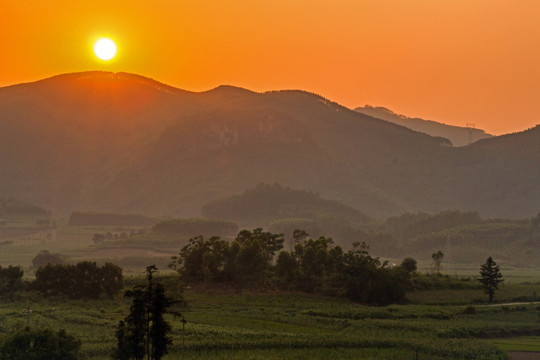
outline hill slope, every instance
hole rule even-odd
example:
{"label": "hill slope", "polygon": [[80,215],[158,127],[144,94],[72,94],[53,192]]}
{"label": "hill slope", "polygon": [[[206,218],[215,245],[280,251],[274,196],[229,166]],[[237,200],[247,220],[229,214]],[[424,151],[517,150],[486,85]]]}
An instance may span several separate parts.
{"label": "hill slope", "polygon": [[273,220],[287,218],[314,218],[318,215],[329,215],[341,218],[345,220],[351,220],[365,222],[368,218],[353,208],[341,204],[337,202],[323,199],[317,194],[306,191],[299,191],[284,187],[279,184],[268,185],[262,183],[239,194],[215,200],[202,206],[202,215],[207,218],[222,219],[237,221],[243,224],[265,224]]}
{"label": "hill slope", "polygon": [[[316,192],[326,199],[337,200],[370,215],[383,216],[410,211],[438,211],[448,209],[476,210],[488,216],[531,216],[537,213],[539,194],[532,180],[540,176],[537,151],[540,141],[536,130],[481,142],[465,148],[452,148],[442,145],[439,139],[353,111],[313,94],[297,91],[258,93],[229,86],[222,86],[206,92],[193,93],[173,88],[144,77],[125,73],[90,72],[62,75],[32,83],[0,88],[0,193],[23,199],[64,214],[75,208],[99,211],[172,215],[184,217],[198,216],[202,204],[231,194],[240,193],[258,183],[277,183],[294,188]],[[508,175],[509,167],[520,172],[521,176]],[[522,137],[530,140],[522,144]]]}
{"label": "hill slope", "polygon": [[0,196],[0,218],[23,217],[46,217],[48,214],[46,210],[42,208],[32,204],[16,199],[11,198],[7,198]]}
{"label": "hill slope", "polygon": [[479,129],[448,125],[434,121],[417,118],[412,118],[402,115],[397,114],[389,109],[382,107],[374,107],[368,105],[354,109],[356,111],[406,127],[416,131],[425,133],[435,137],[441,137],[449,139],[454,146],[464,146],[482,139],[488,138],[492,136]]}

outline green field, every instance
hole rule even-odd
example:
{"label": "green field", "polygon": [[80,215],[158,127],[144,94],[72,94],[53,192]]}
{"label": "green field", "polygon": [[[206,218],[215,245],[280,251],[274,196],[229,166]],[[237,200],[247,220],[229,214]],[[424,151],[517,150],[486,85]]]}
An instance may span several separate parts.
{"label": "green field", "polygon": [[524,336],[526,337],[505,338],[501,339],[497,339],[490,341],[494,344],[499,348],[506,351],[519,351],[540,352],[540,336]]}
{"label": "green field", "polygon": [[[188,239],[172,238],[157,238],[148,234],[125,240],[117,240],[101,244],[95,244],[92,240],[93,234],[110,232],[116,234],[133,230],[140,230],[142,227],[83,226],[79,227],[63,226],[50,230],[51,235],[47,237],[47,231],[35,226],[31,223],[21,223],[20,227],[24,229],[24,234],[0,236],[0,240],[13,242],[8,245],[0,245],[0,266],[15,265],[21,265],[25,271],[25,277],[31,277],[33,272],[32,265],[32,259],[42,250],[47,250],[53,253],[59,253],[66,256],[69,262],[88,260],[96,261],[101,263],[112,262],[122,267],[125,274],[136,274],[143,271],[148,264],[156,264],[162,269],[166,268],[171,258]],[[11,229],[15,226],[10,224]]]}
{"label": "green field", "polygon": [[[21,265],[25,270],[25,276],[31,275],[32,258],[41,250],[47,250],[54,253],[60,253],[69,257],[70,262],[89,260],[104,262],[108,261],[116,263],[124,269],[125,274],[135,274],[143,271],[146,266],[153,263],[157,264],[159,268],[164,269],[170,261],[170,257],[177,254],[181,247],[187,244],[188,238],[184,236],[166,236],[162,234],[158,236],[150,232],[125,239],[110,241],[99,244],[94,244],[92,238],[95,233],[105,233],[109,232],[116,234],[144,229],[143,227],[85,226],[68,226],[60,225],[53,229],[47,230],[35,225],[35,219],[14,221],[0,228],[0,266]],[[506,283],[534,282],[540,280],[540,268],[534,257],[528,261],[524,261],[520,267],[499,262]],[[442,264],[442,272],[455,277],[477,277],[480,265],[485,259],[478,259],[474,262],[468,263],[459,263],[452,260],[451,252],[446,249],[447,255]],[[411,254],[418,262],[418,270],[423,273],[428,273],[432,270],[431,263],[431,251],[424,251],[417,254]],[[382,258],[392,264],[399,264],[403,258]],[[6,231],[15,228],[21,229],[23,234]],[[1,241],[9,241],[10,245],[2,245]]]}
{"label": "green field", "polygon": [[[223,288],[218,290],[186,289],[185,296],[188,306],[175,309],[183,313],[187,321],[185,328],[185,359],[414,359],[418,351],[418,359],[505,359],[504,349],[528,349],[534,338],[511,338],[519,336],[540,334],[540,308],[536,304],[496,306],[477,305],[474,314],[464,314],[465,306],[445,305],[396,305],[385,307],[365,307],[343,299],[295,293],[244,292]],[[44,299],[25,294],[15,302],[0,302],[0,334],[6,334],[29,323],[31,327],[63,328],[83,341],[83,352],[88,359],[106,359],[115,343],[114,333],[117,322],[128,314],[129,301],[120,296],[113,300],[87,301],[70,301],[62,299]],[[173,326],[173,346],[166,359],[178,359],[182,351],[182,326],[179,318],[168,317]],[[433,292],[422,292],[423,303],[429,303]],[[27,319],[26,308],[33,310]],[[169,276],[168,283],[177,281]]]}
{"label": "green field", "polygon": [[[268,287],[243,291],[227,287],[217,289],[187,288],[185,292],[187,307],[173,309],[182,313],[187,321],[184,334],[179,318],[168,317],[173,326],[173,345],[166,359],[180,359],[182,352],[182,338],[185,334],[185,359],[417,359],[500,359],[505,359],[507,350],[540,350],[535,344],[540,334],[540,304],[528,303],[540,300],[540,269],[533,267],[501,267],[505,280],[495,295],[495,301],[503,303],[525,302],[517,305],[486,305],[487,296],[478,288],[477,280],[479,265],[443,263],[443,273],[449,274],[434,279],[438,285],[429,290],[415,291],[406,294],[411,304],[382,307],[365,307],[345,299],[311,294],[272,292]],[[100,262],[111,261],[123,266],[129,285],[136,281],[134,275],[142,275],[145,266],[155,263],[163,270],[173,254],[177,253],[187,239],[177,238],[156,238],[147,233],[123,240],[94,244],[91,237],[96,233],[129,231],[133,228],[59,226],[51,236],[29,224],[20,224],[28,232],[8,237],[12,244],[0,246],[0,265],[23,265],[26,279],[32,277],[31,260],[41,249],[69,256],[69,261],[92,260]],[[119,296],[114,300],[74,301],[58,298],[45,299],[34,293],[23,293],[15,296],[14,301],[0,301],[0,338],[28,324],[32,327],[64,328],[83,342],[82,351],[88,360],[108,358],[115,343],[115,327],[128,313],[130,301]],[[429,261],[419,260],[421,272],[429,272]],[[167,276],[168,286],[179,281],[176,276]],[[397,263],[401,259],[388,259]],[[28,317],[27,308],[32,310]]]}

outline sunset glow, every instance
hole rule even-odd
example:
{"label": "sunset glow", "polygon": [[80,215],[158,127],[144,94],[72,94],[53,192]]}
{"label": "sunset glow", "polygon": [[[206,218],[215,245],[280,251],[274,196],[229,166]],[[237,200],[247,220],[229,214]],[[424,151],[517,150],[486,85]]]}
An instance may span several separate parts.
{"label": "sunset glow", "polygon": [[[363,105],[384,106],[408,116],[425,118],[460,126],[471,124],[495,134],[523,130],[540,122],[539,82],[540,74],[540,23],[537,19],[540,3],[534,0],[514,1],[442,1],[422,0],[400,1],[313,1],[303,0],[257,2],[242,0],[231,2],[204,0],[195,2],[165,1],[150,5],[146,2],[110,1],[77,2],[28,0],[24,1],[3,1],[0,43],[0,87],[69,72],[103,69],[141,74],[179,88],[196,91],[204,91],[223,84],[235,85],[257,91],[284,89],[299,89],[317,93],[350,108]],[[113,34],[124,55],[106,63],[88,55],[88,44],[94,42],[102,34]]]}

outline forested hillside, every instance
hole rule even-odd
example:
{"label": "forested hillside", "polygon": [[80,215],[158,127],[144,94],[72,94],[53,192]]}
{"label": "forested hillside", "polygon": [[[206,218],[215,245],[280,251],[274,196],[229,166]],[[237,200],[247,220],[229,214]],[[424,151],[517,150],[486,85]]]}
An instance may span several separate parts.
{"label": "forested hillside", "polygon": [[202,205],[217,199],[241,193],[259,183],[278,183],[285,187],[316,193],[325,199],[338,201],[370,216],[381,218],[409,211],[434,213],[449,209],[478,212],[485,217],[529,217],[537,213],[540,194],[536,181],[540,176],[540,134],[537,128],[520,133],[483,140],[461,148],[449,147],[440,139],[353,111],[320,96],[302,91],[278,91],[259,93],[229,86],[222,86],[206,92],[193,93],[173,88],[144,77],[126,73],[89,72],[63,75],[31,83],[0,88],[0,167],[4,176],[0,176],[0,194],[36,204],[59,214],[67,215],[74,209],[92,209],[105,212],[198,217]]}
{"label": "forested hillside", "polygon": [[4,197],[0,196],[0,218],[21,217],[47,217],[47,211],[40,207],[17,199]]}
{"label": "forested hillside", "polygon": [[202,215],[208,218],[225,219],[239,222],[243,224],[259,225],[280,219],[314,219],[321,216],[327,216],[336,217],[346,221],[362,222],[367,221],[368,217],[352,207],[344,205],[336,201],[322,199],[319,195],[312,192],[292,189],[277,184],[269,185],[260,183],[255,188],[248,189],[239,195],[234,195],[209,202],[202,207]]}

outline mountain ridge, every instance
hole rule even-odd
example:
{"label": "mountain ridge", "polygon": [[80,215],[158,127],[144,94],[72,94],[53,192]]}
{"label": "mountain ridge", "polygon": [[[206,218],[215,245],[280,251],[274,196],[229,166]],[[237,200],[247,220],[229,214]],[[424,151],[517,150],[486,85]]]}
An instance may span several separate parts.
{"label": "mountain ridge", "polygon": [[[0,89],[0,193],[23,199],[60,213],[67,213],[73,209],[147,214],[152,215],[198,216],[202,205],[216,199],[240,193],[260,183],[278,183],[292,188],[320,193],[326,199],[339,201],[372,216],[396,215],[406,211],[423,211],[434,212],[451,209],[478,211],[487,216],[530,216],[538,212],[536,202],[540,195],[530,180],[538,176],[538,160],[534,153],[520,160],[519,154],[505,155],[500,151],[511,152],[513,147],[495,137],[492,142],[479,141],[471,146],[452,148],[441,143],[440,139],[349,109],[318,95],[298,90],[271,91],[260,93],[232,86],[223,86],[199,93],[180,90],[139,75],[92,72],[70,74]],[[527,174],[523,179],[507,179],[506,168],[512,168]],[[516,199],[509,210],[496,204],[499,199]],[[520,191],[493,184],[498,179],[505,179]],[[540,140],[535,131],[517,136],[530,136],[533,149]],[[481,185],[489,182],[490,194]],[[471,166],[481,172],[473,175]],[[521,141],[510,137],[510,143]],[[520,152],[527,150],[516,145]]]}
{"label": "mountain ridge", "polygon": [[384,107],[375,107],[368,105],[355,108],[356,111],[409,128],[421,132],[428,134],[435,137],[448,138],[453,146],[465,146],[482,139],[488,138],[493,136],[481,129],[477,129],[472,126],[463,127],[446,124],[432,120],[426,120],[418,118],[413,118],[398,114]]}

